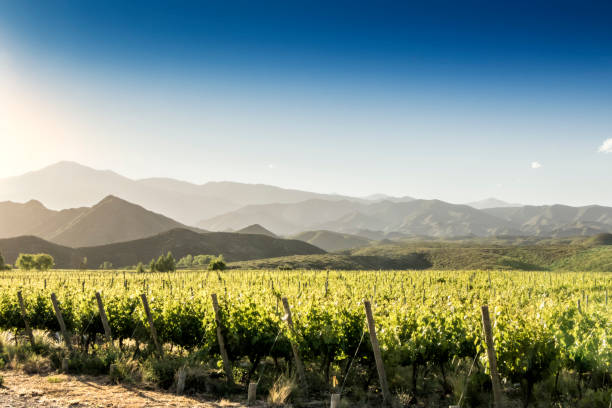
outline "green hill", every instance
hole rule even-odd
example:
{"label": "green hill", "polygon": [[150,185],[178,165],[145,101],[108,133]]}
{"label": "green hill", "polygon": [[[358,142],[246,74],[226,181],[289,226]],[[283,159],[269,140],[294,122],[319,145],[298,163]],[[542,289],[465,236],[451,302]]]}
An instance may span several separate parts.
{"label": "green hill", "polygon": [[489,243],[482,239],[471,240],[445,241],[434,240],[378,243],[340,253],[311,256],[288,257],[232,263],[230,267],[247,268],[298,268],[317,269],[321,268],[348,269],[414,269],[429,268],[443,270],[479,269],[514,270],[589,271],[612,271],[612,245],[595,245],[594,242],[608,242],[600,238],[563,238],[538,240],[509,237],[505,239],[498,238]]}

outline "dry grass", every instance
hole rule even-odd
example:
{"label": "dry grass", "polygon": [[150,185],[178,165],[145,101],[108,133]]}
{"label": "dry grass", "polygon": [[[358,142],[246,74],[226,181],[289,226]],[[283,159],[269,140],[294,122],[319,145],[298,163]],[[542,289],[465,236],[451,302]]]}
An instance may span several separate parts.
{"label": "dry grass", "polygon": [[281,406],[289,402],[292,395],[297,389],[297,384],[295,378],[281,375],[275,382],[269,392],[268,403],[273,406]]}

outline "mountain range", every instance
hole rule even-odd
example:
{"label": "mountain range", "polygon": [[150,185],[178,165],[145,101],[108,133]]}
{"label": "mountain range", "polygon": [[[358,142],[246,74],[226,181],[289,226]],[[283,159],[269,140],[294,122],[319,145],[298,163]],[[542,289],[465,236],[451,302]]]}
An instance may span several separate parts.
{"label": "mountain range", "polygon": [[359,243],[366,245],[369,241],[410,237],[435,237],[440,238],[514,236],[560,237],[612,232],[612,208],[600,206],[571,207],[562,205],[540,206],[518,206],[492,198],[468,204],[453,204],[438,200],[424,200],[411,197],[393,197],[381,194],[364,197],[352,197],[330,194],[322,194],[258,184],[247,184],[228,182],[213,182],[200,185],[166,178],[132,180],[111,171],[96,170],[71,162],[61,162],[49,167],[20,176],[0,180],[0,200],[12,200],[0,203],[0,238],[30,234],[67,247],[96,246],[138,240],[178,228],[196,231],[235,231],[244,235],[283,236],[295,237],[330,251],[352,248]]}

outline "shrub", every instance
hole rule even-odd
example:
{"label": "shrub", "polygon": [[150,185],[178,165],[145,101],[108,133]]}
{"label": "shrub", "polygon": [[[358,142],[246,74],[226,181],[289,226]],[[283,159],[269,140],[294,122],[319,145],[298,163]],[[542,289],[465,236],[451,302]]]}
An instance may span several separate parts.
{"label": "shrub", "polygon": [[212,260],[211,261],[208,268],[210,270],[216,271],[219,270],[225,270],[226,268],[226,264],[222,255],[219,255],[218,257]]}

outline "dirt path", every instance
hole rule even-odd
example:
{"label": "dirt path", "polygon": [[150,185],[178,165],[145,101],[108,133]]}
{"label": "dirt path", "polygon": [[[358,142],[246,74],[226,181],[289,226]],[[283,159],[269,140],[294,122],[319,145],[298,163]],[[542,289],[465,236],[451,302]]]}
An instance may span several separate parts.
{"label": "dirt path", "polygon": [[245,405],[222,400],[214,403],[214,398],[203,396],[178,396],[162,391],[111,384],[107,377],[74,376],[62,375],[29,375],[15,371],[0,371],[0,375],[4,378],[4,383],[0,390],[0,408],[79,407],[117,407],[126,408],[149,407],[193,407],[208,408],[231,407],[244,407]]}

